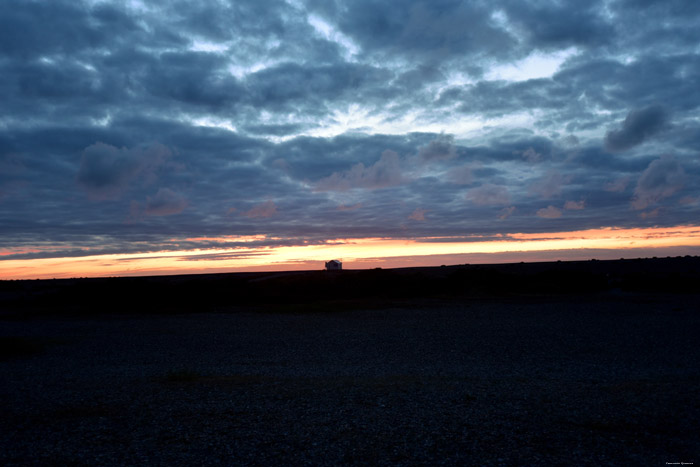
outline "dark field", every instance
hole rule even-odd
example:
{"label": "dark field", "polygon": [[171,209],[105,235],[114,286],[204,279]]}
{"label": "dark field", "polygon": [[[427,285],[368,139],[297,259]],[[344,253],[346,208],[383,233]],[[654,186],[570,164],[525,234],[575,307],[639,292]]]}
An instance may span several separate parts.
{"label": "dark field", "polygon": [[697,258],[660,259],[328,272],[262,273],[140,278],[0,282],[0,405],[0,465],[437,465],[666,465],[671,462],[700,462],[700,294],[700,264]]}

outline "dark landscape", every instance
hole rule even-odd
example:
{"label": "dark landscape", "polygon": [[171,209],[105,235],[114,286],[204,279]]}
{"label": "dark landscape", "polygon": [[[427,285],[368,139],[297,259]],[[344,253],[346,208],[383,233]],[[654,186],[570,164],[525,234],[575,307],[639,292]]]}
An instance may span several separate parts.
{"label": "dark landscape", "polygon": [[694,256],[634,260],[471,265],[424,268],[217,274],[126,278],[0,281],[0,399],[0,464],[5,465],[657,465],[700,462],[700,345],[700,259]]}

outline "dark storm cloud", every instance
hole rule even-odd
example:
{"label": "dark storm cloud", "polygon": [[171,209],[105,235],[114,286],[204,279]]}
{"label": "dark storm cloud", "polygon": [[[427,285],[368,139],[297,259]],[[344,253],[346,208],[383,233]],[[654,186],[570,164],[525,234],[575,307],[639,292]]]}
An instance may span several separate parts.
{"label": "dark storm cloud", "polygon": [[[0,226],[0,248],[34,247],[55,256],[218,247],[208,239],[223,235],[268,235],[266,246],[312,242],[349,235],[398,237],[485,234],[697,222],[700,179],[698,108],[700,104],[699,6],[683,0],[628,0],[580,2],[524,1],[469,2],[453,0],[393,2],[385,0],[340,1],[206,2],[169,1],[156,3],[8,0],[0,18]],[[527,60],[541,60],[551,72],[527,69]],[[515,69],[513,76],[497,71],[506,65]],[[200,238],[172,244],[168,238]]]}
{"label": "dark storm cloud", "polygon": [[664,109],[660,106],[656,105],[641,109],[630,111],[622,124],[622,128],[617,130],[611,130],[606,133],[604,143],[607,150],[615,152],[620,151],[624,151],[640,144],[645,140],[661,131],[666,122],[667,118]]}

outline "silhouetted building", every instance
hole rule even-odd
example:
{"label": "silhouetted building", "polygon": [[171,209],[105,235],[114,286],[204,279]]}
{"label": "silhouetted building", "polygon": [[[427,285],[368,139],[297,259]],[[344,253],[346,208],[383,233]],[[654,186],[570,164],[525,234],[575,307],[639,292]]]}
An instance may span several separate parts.
{"label": "silhouetted building", "polygon": [[341,261],[337,260],[333,260],[326,262],[325,265],[326,270],[330,271],[337,270],[342,270],[342,265]]}

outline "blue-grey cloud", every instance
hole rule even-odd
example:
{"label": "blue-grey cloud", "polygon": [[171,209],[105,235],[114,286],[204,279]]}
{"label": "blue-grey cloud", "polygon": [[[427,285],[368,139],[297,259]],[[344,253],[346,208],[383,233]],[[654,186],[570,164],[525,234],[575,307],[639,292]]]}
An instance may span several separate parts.
{"label": "blue-grey cloud", "polygon": [[2,256],[135,252],[218,247],[209,239],[224,235],[265,235],[267,246],[323,241],[341,236],[427,237],[593,228],[697,223],[700,179],[698,107],[700,6],[681,0],[599,0],[577,4],[534,0],[481,2],[412,0],[399,5],[388,0],[191,2],[170,0],[140,8],[138,2],[61,0],[48,2],[7,0],[0,22],[0,217],[0,249],[41,250]]}
{"label": "blue-grey cloud", "polygon": [[144,211],[145,215],[152,216],[166,216],[181,213],[187,205],[187,202],[182,195],[179,194],[168,188],[160,188],[154,196],[147,199]]}
{"label": "blue-grey cloud", "polygon": [[622,124],[622,128],[617,130],[611,130],[606,133],[604,142],[607,150],[615,152],[629,149],[640,144],[645,140],[657,133],[662,129],[667,120],[666,112],[660,105],[654,105],[646,108],[630,111]]}
{"label": "blue-grey cloud", "polygon": [[651,205],[671,196],[680,190],[683,186],[686,179],[684,170],[675,158],[671,156],[664,156],[651,162],[648,167],[641,175],[634,191],[634,198],[632,202],[633,209],[644,209]]}
{"label": "blue-grey cloud", "polygon": [[470,190],[467,194],[467,199],[473,203],[480,206],[487,205],[504,205],[510,203],[510,196],[506,187],[490,184],[485,184]]}
{"label": "blue-grey cloud", "polygon": [[441,135],[440,137],[432,141],[427,145],[420,148],[418,155],[425,160],[437,160],[450,159],[456,157],[457,154],[453,135]]}
{"label": "blue-grey cloud", "polygon": [[568,5],[556,2],[523,2],[513,1],[508,3],[505,9],[508,20],[521,30],[529,41],[535,45],[546,47],[560,47],[572,45],[579,45],[589,47],[610,42],[615,40],[615,29],[606,17],[599,4],[595,2],[578,3],[574,5]]}
{"label": "blue-grey cloud", "polygon": [[402,175],[401,164],[399,156],[396,152],[389,150],[385,150],[382,154],[378,161],[366,168],[362,163],[358,163],[348,170],[341,172],[336,172],[331,175],[320,180],[316,184],[316,189],[322,191],[327,191],[338,190],[343,191],[355,188],[377,189],[399,184],[402,180]]}
{"label": "blue-grey cloud", "polygon": [[150,177],[154,176],[156,171],[166,160],[171,154],[170,149],[160,144],[156,144],[142,148],[119,148],[99,142],[86,148],[82,153],[81,163],[77,175],[77,182],[85,188],[89,195],[94,198],[109,198],[118,196],[121,191],[125,190],[131,180],[139,176]]}

